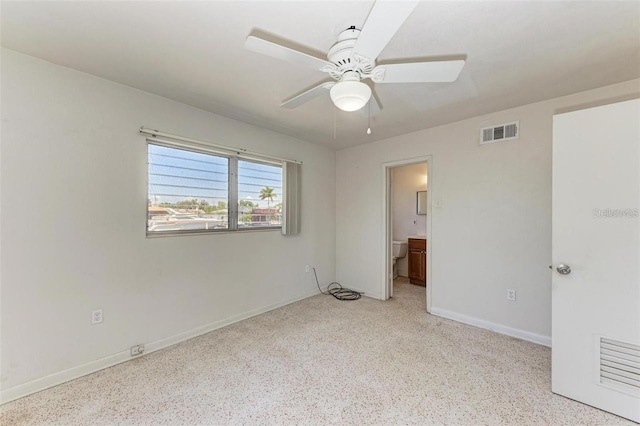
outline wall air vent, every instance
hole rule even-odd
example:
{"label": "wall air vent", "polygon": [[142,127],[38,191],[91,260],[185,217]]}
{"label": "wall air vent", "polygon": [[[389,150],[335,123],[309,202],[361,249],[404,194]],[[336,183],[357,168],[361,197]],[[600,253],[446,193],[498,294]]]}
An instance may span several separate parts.
{"label": "wall air vent", "polygon": [[481,130],[480,140],[480,144],[486,144],[516,139],[519,137],[519,121],[503,124],[496,126],[486,127]]}
{"label": "wall air vent", "polygon": [[640,390],[640,346],[605,338],[600,338],[600,379],[601,383],[615,386]]}

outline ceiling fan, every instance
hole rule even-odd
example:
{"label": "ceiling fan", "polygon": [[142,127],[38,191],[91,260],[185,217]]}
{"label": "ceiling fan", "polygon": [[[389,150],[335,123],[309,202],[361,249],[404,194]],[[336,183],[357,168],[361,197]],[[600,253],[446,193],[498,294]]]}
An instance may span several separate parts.
{"label": "ceiling fan", "polygon": [[337,42],[330,48],[326,60],[284,46],[259,37],[250,35],[245,42],[246,49],[286,61],[310,67],[328,74],[336,81],[325,81],[310,89],[285,100],[280,106],[289,109],[297,107],[329,90],[330,96],[336,107],[344,111],[356,111],[362,109],[372,97],[372,89],[361,80],[369,78],[375,83],[417,83],[452,82],[457,79],[465,63],[464,59],[454,60],[399,63],[378,65],[374,61],[416,7],[419,1],[399,1],[377,0],[360,30],[352,26],[339,33]]}

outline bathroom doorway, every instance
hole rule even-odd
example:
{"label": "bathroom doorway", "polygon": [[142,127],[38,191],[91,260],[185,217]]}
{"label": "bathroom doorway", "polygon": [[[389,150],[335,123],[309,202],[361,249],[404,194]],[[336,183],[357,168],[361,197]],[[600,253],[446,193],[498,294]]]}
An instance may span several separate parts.
{"label": "bathroom doorway", "polygon": [[426,297],[426,311],[429,312],[431,307],[431,248],[429,244],[431,232],[431,185],[432,163],[431,156],[426,156],[387,163],[383,164],[385,203],[383,211],[385,228],[383,246],[383,250],[385,262],[383,282],[383,293],[386,299],[394,297],[394,289],[402,292],[402,297]]}

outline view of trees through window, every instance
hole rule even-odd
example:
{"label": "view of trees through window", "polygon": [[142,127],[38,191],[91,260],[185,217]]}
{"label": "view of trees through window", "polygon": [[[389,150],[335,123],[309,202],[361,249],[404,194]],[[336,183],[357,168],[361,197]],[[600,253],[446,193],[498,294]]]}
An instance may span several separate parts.
{"label": "view of trees through window", "polygon": [[[185,231],[198,231],[282,227],[282,170],[281,166],[204,153],[149,143],[148,156],[148,167],[149,187],[147,232],[154,233]],[[230,165],[232,161],[237,167],[237,185],[230,188]],[[236,209],[229,209],[230,194],[239,201]]]}
{"label": "view of trees through window", "polygon": [[239,228],[261,226],[282,226],[282,167],[238,160],[238,210],[239,214],[238,221]]}

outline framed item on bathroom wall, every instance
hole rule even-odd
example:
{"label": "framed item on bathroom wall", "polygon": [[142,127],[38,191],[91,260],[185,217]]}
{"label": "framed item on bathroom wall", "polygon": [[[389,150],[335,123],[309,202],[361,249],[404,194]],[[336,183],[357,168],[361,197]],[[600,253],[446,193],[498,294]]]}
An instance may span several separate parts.
{"label": "framed item on bathroom wall", "polygon": [[416,202],[417,208],[416,210],[418,215],[426,215],[427,213],[427,191],[418,191],[417,193]]}

